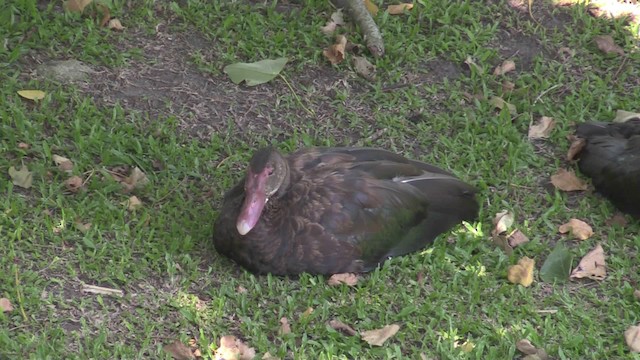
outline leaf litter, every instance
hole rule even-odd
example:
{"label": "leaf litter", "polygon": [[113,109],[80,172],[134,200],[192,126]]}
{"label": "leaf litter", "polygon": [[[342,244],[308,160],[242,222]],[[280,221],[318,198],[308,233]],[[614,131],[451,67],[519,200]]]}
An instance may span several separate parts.
{"label": "leaf litter", "polygon": [[571,272],[570,278],[573,279],[588,278],[594,280],[604,280],[606,276],[606,268],[605,255],[602,246],[598,244],[598,245],[583,257],[576,268]]}

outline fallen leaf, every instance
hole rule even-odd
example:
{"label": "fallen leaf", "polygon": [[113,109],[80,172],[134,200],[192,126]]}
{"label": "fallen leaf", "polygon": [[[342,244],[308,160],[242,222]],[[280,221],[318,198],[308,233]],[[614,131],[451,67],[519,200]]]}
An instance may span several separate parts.
{"label": "fallen leaf", "polygon": [[514,214],[507,210],[503,210],[496,214],[493,220],[494,228],[491,234],[495,235],[504,233],[513,225],[514,221]]}
{"label": "fallen leaf", "polygon": [[566,61],[567,60],[575,56],[575,50],[572,49],[568,47],[561,47],[562,48],[559,48],[557,54],[558,52],[559,57]]}
{"label": "fallen leaf", "polygon": [[384,327],[380,329],[365,331],[361,332],[361,337],[364,341],[373,346],[382,346],[386,340],[395,335],[399,330],[400,326],[396,324],[392,324]]}
{"label": "fallen leaf", "polygon": [[573,256],[559,241],[552,252],[548,255],[539,272],[540,278],[547,283],[562,282],[560,283],[566,282],[569,277],[573,260]]}
{"label": "fallen leaf", "polygon": [[82,188],[83,184],[83,179],[78,176],[73,176],[65,180],[64,184],[67,190],[74,193],[79,191]]}
{"label": "fallen leaf", "polygon": [[139,188],[143,187],[149,183],[149,180],[144,172],[137,167],[132,169],[131,174],[127,177],[123,179],[123,182],[130,186],[132,188]]}
{"label": "fallen leaf", "polygon": [[333,65],[338,64],[342,62],[344,58],[345,47],[347,43],[347,38],[343,35],[337,35],[335,44],[334,44],[327,48],[323,50],[323,54]]}
{"label": "fallen leaf", "polygon": [[602,35],[594,37],[594,40],[599,50],[600,50],[607,54],[612,53],[620,55],[624,55],[624,50],[616,44],[612,36],[608,35]]}
{"label": "fallen leaf", "polygon": [[277,357],[272,355],[268,352],[266,352],[262,357],[261,359],[264,360],[279,360],[281,359]]}
{"label": "fallen leaf", "polygon": [[92,3],[92,0],[68,0],[63,3],[63,8],[67,11],[69,12],[82,13],[86,7],[88,5]]}
{"label": "fallen leaf", "polygon": [[342,273],[338,274],[335,274],[330,277],[327,282],[328,285],[333,286],[344,284],[349,286],[353,286],[357,284],[358,280],[358,278],[356,274],[350,273]]}
{"label": "fallen leaf", "polygon": [[516,69],[516,65],[514,61],[510,60],[505,60],[503,63],[495,68],[493,74],[494,76],[498,76],[503,75]]}
{"label": "fallen leaf", "polygon": [[507,237],[508,243],[512,248],[514,248],[530,241],[528,237],[522,233],[519,229],[516,229]]}
{"label": "fallen leaf", "polygon": [[404,12],[412,9],[414,5],[413,3],[400,3],[402,4],[390,5],[387,8],[387,12],[391,15],[400,15],[404,13]]}
{"label": "fallen leaf", "polygon": [[569,222],[559,226],[559,233],[565,234],[570,232],[576,239],[581,240],[585,240],[589,238],[593,235],[593,231],[590,225],[585,222],[581,220],[572,218]]}
{"label": "fallen leaf", "polygon": [[376,67],[367,60],[366,58],[358,56],[353,57],[354,66],[356,73],[369,80],[373,80],[375,73]]}
{"label": "fallen leaf", "polygon": [[640,113],[631,112],[623,110],[616,110],[616,115],[612,122],[619,123],[623,123],[629,120],[634,119],[640,117]]}
{"label": "fallen leaf", "polygon": [[630,350],[637,353],[640,352],[640,326],[630,326],[624,333],[625,340]]}
{"label": "fallen leaf", "polygon": [[220,346],[216,351],[214,355],[214,359],[219,360],[252,360],[255,356],[255,350],[245,344],[234,336],[230,335],[227,335],[220,338]]}
{"label": "fallen leaf", "polygon": [[24,150],[26,150],[30,148],[30,145],[26,143],[22,142],[19,142],[18,144],[18,148]]}
{"label": "fallen leaf", "polygon": [[551,182],[554,186],[556,188],[563,191],[582,191],[587,190],[588,187],[586,183],[577,177],[573,171],[564,169],[559,169],[557,173],[551,176]]}
{"label": "fallen leaf", "polygon": [[312,307],[308,307],[301,315],[303,317],[307,317],[313,313],[314,309]]}
{"label": "fallen leaf", "polygon": [[68,158],[54,154],[53,156],[52,154],[52,159],[57,166],[61,171],[70,172],[72,171],[74,166],[73,164]]}
{"label": "fallen leaf", "polygon": [[534,260],[527,257],[522,257],[518,262],[518,264],[509,267],[507,277],[510,282],[516,284],[520,284],[526,287],[530,286],[533,281],[533,272],[535,264]]}
{"label": "fallen leaf", "polygon": [[195,359],[195,357],[191,350],[188,346],[177,340],[172,343],[164,346],[163,350],[171,355],[174,359],[178,360],[182,360]]}
{"label": "fallen leaf", "polygon": [[331,15],[331,20],[327,22],[325,26],[321,28],[321,30],[324,34],[329,35],[330,35],[335,31],[338,26],[340,26],[344,25],[344,23],[342,9],[339,9]]}
{"label": "fallen leaf", "polygon": [[528,138],[533,139],[548,138],[551,132],[555,126],[555,122],[553,118],[544,116],[542,116],[535,125],[530,125],[528,133]]}
{"label": "fallen leaf", "polygon": [[536,348],[529,340],[525,339],[520,339],[516,344],[516,348],[521,352],[527,355],[535,354],[537,353],[537,349]]}
{"label": "fallen leaf", "polygon": [[262,60],[254,63],[239,63],[227,65],[223,70],[236,85],[245,80],[246,86],[253,86],[265,83],[273,79],[281,72],[288,61],[288,58],[284,57],[283,58]]}
{"label": "fallen leaf", "polygon": [[495,107],[501,110],[505,108],[506,107],[511,115],[513,116],[517,115],[517,110],[516,106],[512,104],[507,102],[503,99],[499,97],[495,96],[493,96],[493,97],[489,99],[489,103]]}
{"label": "fallen leaf", "polygon": [[582,152],[582,150],[586,144],[586,139],[573,136],[570,139],[571,143],[570,147],[567,153],[567,160],[570,161],[576,159],[577,155]]}
{"label": "fallen leaf", "polygon": [[247,289],[240,285],[239,284],[236,290],[238,293],[244,294],[242,293],[247,293]]}
{"label": "fallen leaf", "polygon": [[16,92],[22,97],[26,99],[33,100],[40,100],[44,98],[46,93],[40,90],[21,90]]}
{"label": "fallen leaf", "polygon": [[460,347],[460,350],[465,353],[469,353],[475,348],[475,344],[473,342],[469,341],[465,341]]}
{"label": "fallen leaf", "polygon": [[74,224],[77,230],[78,229],[81,233],[85,233],[89,231],[92,225],[91,223],[83,223],[82,221],[78,220],[74,223]]}
{"label": "fallen leaf", "polygon": [[27,168],[26,166],[22,165],[20,170],[16,170],[13,166],[9,168],[8,172],[13,184],[20,187],[27,189],[31,187],[32,185],[33,176],[31,172]]}
{"label": "fallen leaf", "polygon": [[363,0],[367,9],[371,15],[375,17],[377,15],[378,11],[378,7],[370,0]]}
{"label": "fallen leaf", "polygon": [[515,84],[514,83],[507,80],[504,80],[502,84],[502,92],[504,93],[508,93],[512,92],[515,88]]}
{"label": "fallen leaf", "polygon": [[117,31],[121,31],[125,29],[123,25],[121,23],[119,19],[112,19],[108,21],[107,28],[113,30]]}
{"label": "fallen leaf", "polygon": [[571,272],[570,278],[584,278],[586,277],[593,280],[603,280],[606,276],[606,266],[604,250],[601,245],[598,245],[583,257],[576,268]]}
{"label": "fallen leaf", "polygon": [[134,211],[141,207],[142,206],[142,202],[135,196],[131,196],[129,199],[121,203],[124,205],[126,205],[128,210],[130,211]]}
{"label": "fallen leaf", "polygon": [[0,310],[3,312],[9,312],[13,311],[13,307],[9,299],[5,298],[0,298]]}
{"label": "fallen leaf", "polygon": [[479,74],[485,73],[484,72],[483,68],[478,65],[477,64],[472,57],[468,56],[467,57],[464,62],[464,63],[468,65],[470,69],[473,69]]}
{"label": "fallen leaf", "polygon": [[286,317],[282,317],[280,320],[280,328],[279,332],[283,335],[292,333],[291,332],[291,328],[287,318]]}
{"label": "fallen leaf", "polygon": [[334,319],[333,319],[328,322],[329,326],[335,330],[339,331],[346,335],[351,336],[353,336],[357,334],[357,333],[353,328],[348,325],[345,324],[338,320]]}
{"label": "fallen leaf", "polygon": [[640,301],[640,291],[639,289],[635,289],[633,294],[635,299]]}

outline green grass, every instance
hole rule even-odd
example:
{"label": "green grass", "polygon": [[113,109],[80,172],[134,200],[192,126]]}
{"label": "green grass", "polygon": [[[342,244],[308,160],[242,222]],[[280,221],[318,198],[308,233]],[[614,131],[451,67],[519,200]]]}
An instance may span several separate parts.
{"label": "green grass", "polygon": [[[533,13],[540,23],[557,18],[558,26],[541,25],[503,4],[466,1],[424,2],[404,16],[379,15],[377,20],[385,36],[386,56],[371,60],[377,67],[377,79],[370,84],[356,75],[347,61],[331,68],[320,52],[334,40],[319,31],[333,10],[326,1],[232,3],[212,1],[143,2],[131,8],[126,1],[113,1],[111,11],[127,28],[122,34],[98,28],[91,18],[65,15],[57,1],[40,8],[25,0],[0,5],[0,34],[8,44],[0,55],[0,233],[0,296],[10,299],[15,311],[0,314],[0,359],[171,358],[161,348],[177,339],[185,343],[194,337],[204,356],[211,356],[221,336],[232,333],[262,354],[299,359],[419,359],[421,353],[430,358],[508,359],[519,355],[514,344],[525,337],[557,359],[640,358],[629,353],[622,336],[625,329],[640,322],[640,302],[632,296],[639,283],[640,226],[636,220],[623,228],[605,224],[616,209],[595,194],[565,194],[550,189],[548,179],[559,167],[573,167],[564,160],[574,122],[612,119],[617,109],[637,111],[640,88],[640,57],[629,27],[620,20],[593,19],[580,7],[558,9],[536,2]],[[306,145],[361,145],[383,147],[445,167],[479,187],[482,210],[474,231],[461,227],[421,253],[392,260],[374,272],[361,277],[357,287],[330,287],[323,276],[302,275],[299,279],[253,276],[216,253],[211,244],[212,225],[224,191],[237,181],[254,148],[271,143],[287,151]],[[120,71],[162,61],[144,55],[160,36],[172,36],[174,44],[201,37],[205,45],[182,53],[199,77],[213,81],[204,101],[215,102],[217,113],[197,114],[171,112],[185,98],[165,99],[157,118],[133,100],[117,104],[82,89],[104,80],[100,74],[82,86],[62,85],[29,76],[40,60],[76,58],[104,70]],[[524,255],[535,259],[538,269],[557,241],[565,242],[576,259],[601,242],[607,255],[608,275],[603,282],[583,281],[552,285],[537,281],[527,289],[507,282],[506,269]],[[280,79],[254,88],[232,86],[221,70],[226,64],[283,56],[292,59],[283,72],[296,94]],[[505,208],[516,212],[516,226],[532,239],[508,257],[488,240],[493,214]],[[334,317],[362,332],[396,322],[402,329],[382,347],[370,347],[357,336],[347,337],[326,325]],[[119,166],[140,167],[150,179],[150,185],[126,194],[108,172]],[[574,217],[589,222],[596,234],[580,244],[558,234],[557,226]],[[542,115],[555,117],[558,126],[548,141],[527,141],[529,123]],[[627,59],[600,53],[592,37],[609,33],[627,51]],[[492,76],[493,67],[512,56],[519,69],[503,77],[517,84],[514,93],[502,93],[502,77]],[[26,190],[11,184],[8,167],[24,165],[33,173],[33,187]],[[518,116],[494,109],[486,100],[469,100],[468,95],[499,96],[517,106]],[[82,283],[124,290],[124,298],[82,293]],[[15,91],[38,88],[48,95],[36,103],[19,97]],[[73,174],[87,180],[83,190],[69,193],[63,182]],[[75,164],[71,175],[57,169],[53,154],[67,157]],[[134,194],[144,203],[141,209],[130,212],[123,203]],[[214,126],[210,132],[194,131],[187,125],[195,120]],[[362,44],[362,38],[353,28],[340,29],[353,43]],[[292,334],[279,335],[281,317],[291,322]],[[470,71],[463,61],[470,56],[485,72]],[[438,74],[449,65],[456,75],[445,81]],[[557,52],[567,46],[575,54],[564,61]],[[530,54],[517,43],[532,43],[538,50]],[[459,346],[469,340],[476,347],[465,354]],[[84,233],[75,227],[76,221],[93,225]]]}

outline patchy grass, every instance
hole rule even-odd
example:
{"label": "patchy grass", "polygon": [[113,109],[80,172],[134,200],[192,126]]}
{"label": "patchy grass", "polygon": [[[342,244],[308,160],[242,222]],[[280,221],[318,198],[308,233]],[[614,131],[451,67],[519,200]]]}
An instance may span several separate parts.
{"label": "patchy grass", "polygon": [[[606,225],[614,210],[607,201],[591,193],[563,194],[548,186],[548,177],[561,167],[573,167],[563,159],[574,122],[612,119],[616,109],[637,110],[640,93],[640,59],[631,28],[621,20],[594,19],[580,6],[560,8],[534,3],[532,22],[525,7],[513,8],[502,2],[453,1],[420,3],[406,16],[378,16],[388,50],[384,58],[371,60],[377,67],[377,80],[370,83],[358,77],[347,62],[331,68],[320,52],[334,40],[318,31],[333,11],[326,1],[280,2],[141,2],[114,1],[112,12],[127,28],[121,33],[100,29],[87,17],[65,15],[57,1],[39,6],[24,0],[0,8],[6,51],[1,52],[0,193],[0,297],[9,298],[15,309],[0,315],[0,358],[169,358],[161,346],[194,338],[203,355],[210,357],[221,335],[234,334],[258,351],[283,358],[310,359],[449,358],[503,359],[517,357],[516,342],[525,337],[558,359],[630,358],[622,334],[627,327],[639,322],[640,302],[632,297],[639,280],[638,256],[640,225],[633,221],[624,228]],[[253,149],[269,143],[288,151],[306,145],[361,145],[382,147],[446,167],[479,187],[483,208],[474,232],[462,227],[421,253],[392,260],[361,279],[357,287],[329,287],[324,277],[303,275],[298,279],[255,277],[215,253],[210,242],[212,224],[224,190],[237,181]],[[536,281],[529,289],[507,283],[505,270],[522,256],[535,258],[538,269],[557,241],[565,242],[577,258],[601,242],[607,254],[608,275],[605,281],[551,285]],[[220,71],[226,64],[283,56],[292,60],[283,73],[293,90],[281,79],[253,88],[233,85]],[[516,212],[516,225],[533,240],[507,256],[488,240],[493,214],[505,208]],[[36,76],[38,64],[69,58],[85,61],[95,72],[87,81],[67,86]],[[335,318],[362,332],[397,322],[402,329],[382,347],[371,347],[357,337],[347,337],[326,325]],[[143,169],[151,184],[133,192],[143,203],[142,208],[130,212],[123,203],[131,196],[110,174],[124,167]],[[596,236],[578,244],[559,234],[556,227],[574,216],[592,224]],[[556,118],[557,127],[549,140],[529,142],[526,135],[530,122],[543,115]],[[601,54],[593,43],[594,36],[610,34],[626,53],[625,57]],[[10,183],[8,167],[24,165],[33,173],[33,187],[25,190]],[[83,283],[124,290],[123,298],[81,292]],[[486,99],[496,95],[517,106],[518,116],[496,110]],[[510,57],[518,70],[501,77],[491,75],[494,67]],[[48,95],[36,103],[19,97],[16,90],[38,88]],[[67,157],[75,164],[71,174],[58,169],[52,161],[53,154]],[[74,194],[63,183],[73,174],[84,178],[85,186]],[[290,321],[292,334],[279,335],[281,317]],[[341,30],[355,44],[363,41],[350,27]],[[504,79],[515,82],[514,92],[503,92]],[[476,346],[467,353],[459,346],[467,340]],[[463,64],[469,56],[483,71]],[[75,223],[92,223],[88,231],[80,231]]]}

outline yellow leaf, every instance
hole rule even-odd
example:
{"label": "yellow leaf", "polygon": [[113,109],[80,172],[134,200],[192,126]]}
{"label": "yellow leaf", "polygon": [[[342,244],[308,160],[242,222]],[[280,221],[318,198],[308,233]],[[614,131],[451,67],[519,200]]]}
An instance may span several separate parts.
{"label": "yellow leaf", "polygon": [[391,15],[398,15],[403,14],[405,10],[409,10],[413,8],[414,5],[411,3],[403,3],[401,4],[393,5],[389,5],[387,9],[387,12]]}
{"label": "yellow leaf", "polygon": [[13,166],[9,168],[9,175],[11,178],[14,185],[27,189],[31,187],[33,178],[32,173],[28,170],[26,166],[22,165],[19,171]]}
{"label": "yellow leaf", "polygon": [[576,239],[581,240],[585,240],[589,238],[593,235],[593,231],[590,225],[585,222],[581,220],[572,218],[569,222],[559,226],[559,232],[563,234],[570,232]]}
{"label": "yellow leaf", "polygon": [[508,280],[512,283],[516,284],[520,284],[526,287],[530,286],[533,281],[533,272],[535,264],[534,260],[527,257],[523,257],[517,262],[519,263],[508,268]]}
{"label": "yellow leaf", "polygon": [[121,23],[119,19],[114,19],[116,18],[109,20],[107,26],[109,29],[119,31],[124,30],[124,26]]}
{"label": "yellow leaf", "polygon": [[370,0],[363,0],[367,9],[370,13],[372,16],[376,16],[378,12],[378,7]]}
{"label": "yellow leaf", "polygon": [[40,100],[44,98],[46,93],[40,90],[20,90],[16,92],[22,97],[31,100]]}
{"label": "yellow leaf", "polygon": [[576,177],[575,172],[563,169],[559,169],[557,173],[551,176],[551,182],[557,189],[568,192],[571,191],[582,191],[587,190],[588,186],[585,182]]}

